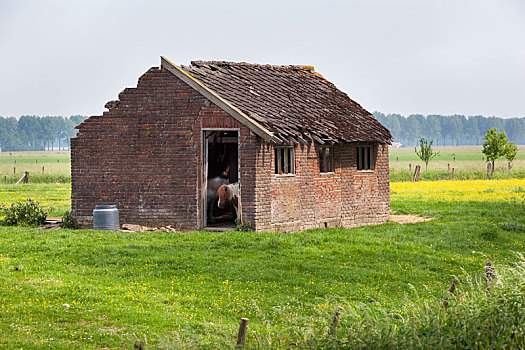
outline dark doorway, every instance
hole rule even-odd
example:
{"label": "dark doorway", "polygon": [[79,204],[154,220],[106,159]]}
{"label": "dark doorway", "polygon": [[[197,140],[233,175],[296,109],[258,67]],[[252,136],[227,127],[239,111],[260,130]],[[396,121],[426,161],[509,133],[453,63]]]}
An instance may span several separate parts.
{"label": "dark doorway", "polygon": [[222,227],[231,228],[235,226],[236,212],[233,206],[227,206],[224,208],[218,208],[218,199],[215,193],[220,185],[237,183],[239,181],[238,152],[238,131],[232,130],[213,130],[205,132],[206,167],[206,209],[205,207],[206,218],[205,227]]}

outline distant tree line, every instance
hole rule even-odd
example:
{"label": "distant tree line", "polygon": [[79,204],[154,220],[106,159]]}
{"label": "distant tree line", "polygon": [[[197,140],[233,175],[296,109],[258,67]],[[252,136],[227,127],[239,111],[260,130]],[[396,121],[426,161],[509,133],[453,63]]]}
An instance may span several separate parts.
{"label": "distant tree line", "polygon": [[389,129],[395,142],[399,142],[406,146],[416,146],[421,138],[434,141],[434,145],[442,146],[463,145],[482,145],[483,138],[489,129],[495,128],[499,131],[505,131],[509,141],[519,144],[525,144],[525,118],[512,118],[506,119],[495,117],[474,116],[454,115],[449,116],[435,115],[429,115],[425,116],[416,114],[405,117],[399,114],[385,114],[378,112],[373,112],[374,115],[378,121]]}
{"label": "distant tree line", "polygon": [[70,149],[70,138],[76,135],[75,127],[88,117],[81,115],[76,115],[68,117],[54,116],[43,116],[45,117],[24,115],[19,118],[9,117],[0,117],[0,148],[4,151],[36,151]]}

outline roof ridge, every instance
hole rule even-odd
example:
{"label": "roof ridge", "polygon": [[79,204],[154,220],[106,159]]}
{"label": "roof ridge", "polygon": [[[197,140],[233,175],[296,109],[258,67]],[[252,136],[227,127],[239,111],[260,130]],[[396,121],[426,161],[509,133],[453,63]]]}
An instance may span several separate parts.
{"label": "roof ridge", "polygon": [[220,66],[237,66],[256,67],[265,68],[284,69],[303,70],[312,72],[316,72],[314,66],[310,65],[283,65],[265,64],[251,63],[245,62],[217,61],[209,61],[198,60],[190,62],[191,66],[196,67],[215,65]]}

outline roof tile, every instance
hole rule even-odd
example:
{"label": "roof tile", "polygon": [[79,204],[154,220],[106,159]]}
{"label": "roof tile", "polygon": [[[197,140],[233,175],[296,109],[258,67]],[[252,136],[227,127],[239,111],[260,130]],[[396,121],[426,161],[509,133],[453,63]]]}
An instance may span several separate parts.
{"label": "roof tile", "polygon": [[272,132],[277,138],[286,142],[308,139],[325,142],[338,142],[375,141],[383,143],[390,143],[392,138],[390,132],[376,120],[374,116],[320,75],[311,66],[284,66],[264,65],[218,61],[193,61],[190,66],[180,66],[184,71],[189,74]]}

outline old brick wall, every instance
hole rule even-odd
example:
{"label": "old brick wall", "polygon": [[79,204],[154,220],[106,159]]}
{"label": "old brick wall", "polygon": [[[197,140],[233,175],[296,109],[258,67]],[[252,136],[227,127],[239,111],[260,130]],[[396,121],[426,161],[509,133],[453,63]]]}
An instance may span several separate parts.
{"label": "old brick wall", "polygon": [[356,144],[334,145],[335,170],[330,173],[320,173],[319,166],[318,149],[313,145],[301,145],[296,147],[296,175],[274,175],[274,151],[271,145],[261,145],[258,153],[256,190],[258,207],[256,214],[256,226],[258,230],[277,231],[294,231],[320,227],[348,227],[385,222],[388,218],[390,197],[389,188],[388,149],[387,145],[375,145],[376,165],[374,171],[357,171],[356,160]]}
{"label": "old brick wall", "polygon": [[242,186],[245,218],[255,221],[254,192],[256,147],[256,138],[250,131],[169,72],[153,67],[141,77],[136,88],[126,88],[119,96],[119,100],[108,104],[109,109],[100,116],[89,117],[79,128],[78,137],[71,139],[72,177],[72,212],[86,226],[92,225],[92,212],[96,204],[116,204],[119,209],[121,223],[133,223],[152,226],[171,225],[185,230],[198,229],[203,216],[200,196],[202,189],[201,128],[235,128],[240,130],[239,146],[241,178],[247,184]]}
{"label": "old brick wall", "polygon": [[239,129],[239,162],[242,197],[243,216],[257,231],[294,231],[319,227],[352,226],[385,222],[388,218],[389,200],[388,146],[382,145],[375,146],[377,157],[375,171],[361,172],[356,171],[355,144],[334,145],[335,169],[333,173],[320,174],[319,169],[318,150],[313,144],[296,146],[296,176],[280,176],[274,174],[274,147],[257,137],[247,128],[167,71],[153,67],[141,77],[136,88],[127,88],[119,96],[119,101],[108,104],[109,109],[100,116],[91,117],[80,126],[78,136],[72,140],[72,211],[86,227],[92,225],[92,212],[96,204],[115,204],[119,207],[121,223],[133,223],[151,226],[172,225],[184,230],[199,229],[205,214],[204,203],[200,200],[203,190],[202,129]]}
{"label": "old brick wall", "polygon": [[344,169],[342,178],[344,186],[343,195],[343,201],[342,226],[349,227],[383,223],[388,220],[390,208],[390,189],[389,174],[388,145],[384,144],[376,144],[374,148],[375,158],[375,169],[366,171],[358,171],[356,165],[356,150],[357,144],[348,144],[344,146],[344,163],[350,165]]}

